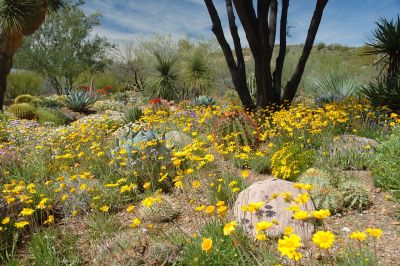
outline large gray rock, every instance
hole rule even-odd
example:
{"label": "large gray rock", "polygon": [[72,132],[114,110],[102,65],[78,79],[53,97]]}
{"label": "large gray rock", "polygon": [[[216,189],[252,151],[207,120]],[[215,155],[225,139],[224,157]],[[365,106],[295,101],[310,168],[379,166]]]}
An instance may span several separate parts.
{"label": "large gray rock", "polygon": [[355,150],[359,152],[360,153],[364,153],[369,152],[373,149],[375,148],[380,144],[375,140],[371,139],[354,135],[346,134],[335,137],[330,145],[331,152],[332,154],[336,154],[347,150]]}
{"label": "large gray rock", "polygon": [[[294,183],[287,181],[270,177],[270,178],[255,183],[240,193],[234,205],[234,214],[237,220],[243,227],[245,231],[255,236],[255,223],[262,221],[270,221],[276,219],[279,223],[279,225],[275,225],[266,231],[268,236],[274,238],[280,237],[283,233],[285,227],[290,226],[294,229],[294,233],[299,235],[306,240],[310,239],[314,230],[314,225],[308,221],[298,221],[292,218],[293,212],[285,209],[290,206],[294,205],[294,203],[288,203],[280,196],[274,199],[270,198],[274,193],[291,192],[294,198],[301,194],[299,190],[293,187]],[[242,211],[240,207],[247,205],[251,202],[259,202],[261,201],[265,202],[266,204],[256,212],[251,213]],[[315,210],[313,203],[309,201],[306,206],[302,205],[301,209],[306,210],[310,212]],[[301,193],[305,193],[303,190]]]}
{"label": "large gray rock", "polygon": [[183,147],[191,143],[192,143],[193,139],[191,137],[180,131],[171,131],[166,133],[165,132],[165,137],[166,141],[170,141],[173,145],[179,147]]}

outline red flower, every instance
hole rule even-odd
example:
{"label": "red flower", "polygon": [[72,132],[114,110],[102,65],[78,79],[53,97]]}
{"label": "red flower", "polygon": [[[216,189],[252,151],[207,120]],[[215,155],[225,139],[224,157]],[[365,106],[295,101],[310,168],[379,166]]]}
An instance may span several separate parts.
{"label": "red flower", "polygon": [[149,99],[149,103],[154,104],[160,104],[161,102],[161,98],[155,98],[150,100]]}

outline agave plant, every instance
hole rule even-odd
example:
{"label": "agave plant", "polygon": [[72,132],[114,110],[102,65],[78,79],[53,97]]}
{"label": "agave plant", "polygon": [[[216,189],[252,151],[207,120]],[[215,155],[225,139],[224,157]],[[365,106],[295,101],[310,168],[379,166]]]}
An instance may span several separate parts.
{"label": "agave plant", "polygon": [[129,110],[125,112],[123,119],[123,120],[125,124],[132,123],[133,123],[137,121],[143,116],[143,112],[140,108],[136,107],[135,108],[129,109]]}
{"label": "agave plant", "polygon": [[90,96],[85,93],[86,92],[80,91],[70,91],[66,98],[65,103],[68,109],[78,112],[83,112],[87,111],[92,104],[98,100],[98,96]]}
{"label": "agave plant", "polygon": [[388,20],[382,17],[376,24],[377,28],[373,32],[373,36],[367,44],[371,49],[365,53],[371,55],[382,55],[382,58],[378,61],[384,63],[384,67],[383,70],[386,69],[388,78],[393,78],[397,77],[400,73],[400,16],[398,15],[396,20]]}
{"label": "agave plant", "polygon": [[337,72],[332,72],[325,75],[321,78],[315,78],[311,80],[310,87],[310,91],[311,95],[315,98],[317,103],[328,103],[340,101],[346,98],[356,95],[359,89],[359,85],[356,79],[343,73]]}

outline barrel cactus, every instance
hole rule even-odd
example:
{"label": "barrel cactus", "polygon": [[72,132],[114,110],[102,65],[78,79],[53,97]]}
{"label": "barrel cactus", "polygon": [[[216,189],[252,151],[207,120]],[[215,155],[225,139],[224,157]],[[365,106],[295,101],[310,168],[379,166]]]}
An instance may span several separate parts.
{"label": "barrel cactus", "polygon": [[259,141],[259,130],[256,121],[249,115],[242,112],[237,111],[228,113],[223,116],[218,118],[214,125],[214,135],[218,143],[222,144],[226,147],[232,146],[233,143],[238,151],[243,146],[249,146],[253,148],[257,146]]}
{"label": "barrel cactus", "polygon": [[18,95],[20,96],[16,97],[14,101],[16,104],[21,103],[30,103],[34,98],[35,100],[35,97],[28,94],[24,94],[22,95]]}
{"label": "barrel cactus", "polygon": [[17,103],[19,104],[15,104],[11,105],[8,109],[8,112],[12,113],[20,119],[25,119],[29,120],[34,119],[36,115],[34,107],[27,103]]}

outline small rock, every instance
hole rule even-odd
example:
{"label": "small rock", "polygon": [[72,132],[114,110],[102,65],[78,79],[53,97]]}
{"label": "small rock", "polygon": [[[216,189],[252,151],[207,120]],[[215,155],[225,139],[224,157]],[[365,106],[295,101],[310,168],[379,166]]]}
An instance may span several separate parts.
{"label": "small rock", "polygon": [[400,222],[398,221],[395,221],[391,222],[391,225],[400,225]]}
{"label": "small rock", "polygon": [[352,230],[351,229],[347,227],[342,227],[344,228],[340,229],[346,233],[348,233]]}
{"label": "small rock", "polygon": [[370,213],[366,210],[362,211],[363,214],[368,214]]}

